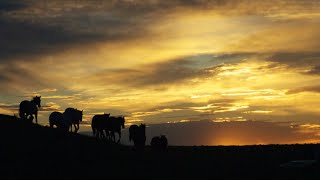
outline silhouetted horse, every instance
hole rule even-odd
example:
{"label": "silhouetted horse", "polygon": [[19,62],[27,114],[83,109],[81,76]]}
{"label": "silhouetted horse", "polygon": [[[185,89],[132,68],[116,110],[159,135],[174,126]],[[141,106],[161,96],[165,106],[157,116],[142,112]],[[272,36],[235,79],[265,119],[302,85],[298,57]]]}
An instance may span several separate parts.
{"label": "silhouetted horse", "polygon": [[145,124],[140,124],[140,126],[136,125],[131,125],[129,129],[129,141],[133,141],[134,142],[134,146],[138,149],[143,149],[145,145],[146,139],[146,135],[145,128],[146,128]]}
{"label": "silhouetted horse", "polygon": [[167,138],[163,135],[159,136],[156,136],[152,138],[151,142],[151,146],[152,150],[157,151],[166,151],[167,149],[168,143]]}
{"label": "silhouetted horse", "polygon": [[[98,138],[109,138],[109,131],[107,129],[109,119],[110,115],[110,112],[109,114],[95,115],[93,116],[91,124],[93,135],[94,136],[96,136]],[[104,135],[104,131],[106,131],[106,135]]]}
{"label": "silhouetted horse", "polygon": [[106,129],[104,130],[109,131],[110,131],[111,140],[114,142],[115,142],[115,133],[118,133],[119,137],[118,141],[117,141],[119,144],[121,137],[121,127],[124,128],[125,128],[125,120],[123,116],[116,117],[112,116],[110,116],[108,122],[107,120]]}
{"label": "silhouetted horse", "polygon": [[[20,103],[19,108],[19,115],[21,119],[31,120],[32,123],[33,117],[32,115],[35,115],[36,123],[39,123],[37,122],[38,112],[38,106],[40,109],[41,105],[41,96],[35,96],[37,97],[33,97],[33,99],[31,101],[25,100]],[[28,117],[29,116],[31,117]]]}
{"label": "silhouetted horse", "polygon": [[74,125],[75,131],[73,132],[77,132],[79,129],[79,124],[81,120],[82,122],[83,111],[78,110],[73,108],[67,108],[63,114],[63,116],[64,120],[68,122],[70,128],[70,132],[72,132],[72,125]]}
{"label": "silhouetted horse", "polygon": [[64,130],[67,131],[69,130],[70,123],[64,119],[63,114],[59,112],[52,112],[49,117],[49,123],[51,128],[53,128],[55,124],[56,127]]}

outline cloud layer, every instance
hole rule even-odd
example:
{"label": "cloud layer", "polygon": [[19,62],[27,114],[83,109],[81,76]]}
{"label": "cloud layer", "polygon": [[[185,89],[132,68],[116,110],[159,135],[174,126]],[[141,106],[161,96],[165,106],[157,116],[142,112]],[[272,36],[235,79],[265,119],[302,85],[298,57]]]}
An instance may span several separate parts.
{"label": "cloud layer", "polygon": [[[298,133],[290,129],[291,125],[298,126],[305,130],[311,127],[305,124],[317,125],[320,113],[319,94],[320,49],[319,36],[320,26],[319,1],[286,0],[282,1],[214,0],[210,1],[190,0],[159,1],[155,0],[73,1],[38,1],[34,0],[12,1],[0,1],[0,85],[0,113],[13,114],[20,101],[42,94],[44,107],[41,111],[40,123],[46,124],[50,111],[62,111],[69,106],[85,110],[85,120],[89,122],[94,114],[106,112],[115,115],[126,115],[128,125],[136,123],[158,124],[184,122],[185,125],[199,128],[206,125],[197,121],[229,122],[222,132],[237,131],[229,126],[233,124],[241,129],[252,125],[264,132],[272,129],[287,132],[293,138],[281,139],[284,134],[273,132],[278,142],[299,142],[308,141],[317,135],[303,131]],[[265,143],[269,138],[255,130],[253,137],[261,137]],[[287,122],[285,127],[279,127],[276,123]],[[259,143],[256,139],[248,138],[248,142]],[[202,143],[203,137],[194,136]],[[178,125],[173,124],[172,129],[179,129]],[[219,135],[208,133],[208,137]],[[182,135],[189,133],[181,130]],[[197,143],[195,139],[189,142]],[[214,131],[218,131],[214,125]]]}

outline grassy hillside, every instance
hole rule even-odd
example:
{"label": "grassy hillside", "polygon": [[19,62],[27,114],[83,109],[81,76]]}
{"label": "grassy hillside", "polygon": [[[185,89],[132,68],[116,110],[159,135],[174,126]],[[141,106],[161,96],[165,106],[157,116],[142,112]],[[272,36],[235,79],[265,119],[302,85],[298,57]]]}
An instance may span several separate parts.
{"label": "grassy hillside", "polygon": [[279,165],[292,160],[307,159],[313,159],[315,150],[319,145],[279,145],[257,146],[222,146],[208,147],[204,146],[200,147],[169,147],[168,152],[162,153],[151,152],[148,146],[144,152],[133,151],[131,147],[113,144],[105,142],[98,142],[95,138],[71,133],[65,133],[57,129],[53,129],[33,124],[29,124],[12,116],[0,115],[0,142],[1,146],[0,151],[1,179],[68,179],[122,179],[126,178],[157,179],[212,179],[216,178],[223,179],[237,179],[241,178],[260,179],[320,179],[320,168],[318,164],[304,168],[281,168]]}

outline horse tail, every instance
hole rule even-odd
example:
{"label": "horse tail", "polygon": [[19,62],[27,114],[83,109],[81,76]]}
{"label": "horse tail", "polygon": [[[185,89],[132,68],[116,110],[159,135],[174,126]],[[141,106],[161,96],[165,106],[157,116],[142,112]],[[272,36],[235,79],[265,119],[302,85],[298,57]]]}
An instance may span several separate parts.
{"label": "horse tail", "polygon": [[49,116],[49,122],[50,128],[53,128],[54,124],[52,117]]}
{"label": "horse tail", "polygon": [[24,114],[21,110],[21,108],[19,108],[19,113],[20,119],[24,119]]}
{"label": "horse tail", "polygon": [[92,128],[93,136],[97,135],[96,134],[96,130],[93,126]]}
{"label": "horse tail", "polygon": [[133,140],[134,136],[134,130],[133,126],[129,128],[129,142],[131,142]]}
{"label": "horse tail", "polygon": [[132,133],[130,131],[129,136],[129,140],[131,143],[133,136],[132,138]]}
{"label": "horse tail", "polygon": [[94,136],[96,136],[96,132],[97,134],[96,129],[96,121],[94,116],[91,122],[91,124],[93,135]]}

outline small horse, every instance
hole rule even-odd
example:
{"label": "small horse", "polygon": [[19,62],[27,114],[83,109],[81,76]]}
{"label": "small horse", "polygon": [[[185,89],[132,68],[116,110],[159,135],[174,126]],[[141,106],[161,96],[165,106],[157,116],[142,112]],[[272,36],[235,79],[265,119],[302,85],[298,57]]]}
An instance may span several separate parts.
{"label": "small horse", "polygon": [[167,138],[163,135],[159,136],[156,136],[152,138],[151,143],[151,147],[153,151],[166,151],[167,149],[168,143]]}
{"label": "small horse", "polygon": [[[33,115],[35,115],[36,123],[37,125],[38,121],[38,106],[40,109],[41,105],[41,96],[35,96],[37,97],[33,97],[33,99],[31,101],[25,100],[20,103],[19,108],[19,115],[21,119],[31,120],[31,123],[33,120]],[[32,115],[32,119],[31,117]]]}
{"label": "small horse", "polygon": [[[96,136],[98,138],[105,138],[109,137],[109,131],[105,129],[107,129],[107,122],[110,116],[110,112],[109,114],[95,115],[93,116],[91,124],[93,135],[94,136]],[[106,132],[106,136],[104,136],[104,129]]]}
{"label": "small horse", "polygon": [[136,125],[131,125],[129,129],[129,141],[132,141],[133,139],[134,145],[137,149],[143,149],[145,145],[146,139],[146,134],[145,130],[146,126],[145,124],[140,124],[140,126]]}
{"label": "small horse", "polygon": [[115,116],[110,116],[108,122],[107,120],[106,129],[104,130],[109,131],[110,131],[111,140],[114,142],[115,142],[115,133],[118,133],[119,137],[118,141],[117,141],[119,144],[121,137],[121,127],[124,128],[125,128],[125,121],[124,116],[114,117]]}
{"label": "small horse", "polygon": [[69,130],[69,122],[65,121],[62,113],[58,112],[52,112],[49,117],[49,123],[51,128],[53,128],[55,124],[56,127],[64,130],[67,131]]}
{"label": "small horse", "polygon": [[79,126],[80,121],[82,121],[83,111],[82,109],[82,111],[72,108],[67,108],[63,114],[63,116],[64,120],[68,122],[70,130],[71,133],[72,131],[72,125],[74,125],[75,130],[73,131],[77,133],[77,131],[78,131],[80,127]]}

